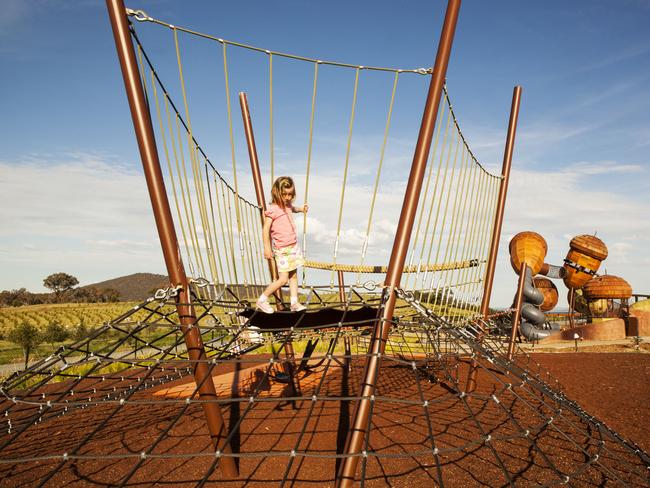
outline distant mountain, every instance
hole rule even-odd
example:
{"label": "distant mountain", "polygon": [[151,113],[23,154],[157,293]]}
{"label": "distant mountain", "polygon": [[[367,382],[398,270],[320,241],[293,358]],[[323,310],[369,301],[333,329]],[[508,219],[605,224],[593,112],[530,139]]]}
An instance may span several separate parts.
{"label": "distant mountain", "polygon": [[119,301],[136,301],[143,300],[152,295],[152,290],[169,286],[169,280],[167,276],[158,274],[148,273],[136,273],[131,275],[116,278],[93,284],[87,285],[81,288],[89,288],[93,287],[101,290],[108,288],[113,289],[119,292]]}

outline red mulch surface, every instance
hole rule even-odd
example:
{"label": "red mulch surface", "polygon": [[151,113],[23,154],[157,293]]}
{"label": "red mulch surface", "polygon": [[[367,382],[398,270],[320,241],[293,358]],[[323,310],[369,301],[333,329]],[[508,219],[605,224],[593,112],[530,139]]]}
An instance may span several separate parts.
{"label": "red mulch surface", "polygon": [[[321,369],[300,377],[301,399],[293,402],[283,399],[291,393],[288,385],[266,380],[259,366],[234,372],[231,365],[220,368],[215,379],[219,397],[235,399],[221,406],[228,427],[240,424],[231,442],[240,472],[238,479],[226,479],[215,460],[201,404],[183,401],[192,393],[192,378],[188,376],[137,392],[123,405],[108,403],[68,410],[65,415],[47,419],[16,434],[20,427],[0,437],[0,461],[23,458],[21,462],[0,463],[0,486],[174,486],[266,487],[271,486],[333,486],[338,463],[335,454],[342,452],[355,402],[347,398],[357,395],[363,369],[362,359],[355,359],[350,371],[334,364],[325,375]],[[466,382],[468,360],[452,360],[443,364],[420,363],[417,373],[409,366],[386,360],[381,370],[373,412],[367,459],[361,457],[356,474],[369,487],[389,486],[398,487],[440,486],[455,487],[480,486],[553,486],[567,481],[570,486],[649,486],[646,468],[638,457],[567,407],[541,394],[527,382],[498,370],[485,360],[480,366],[476,393],[467,396],[457,395]],[[562,354],[534,354],[531,358],[549,370],[562,386],[564,394],[628,440],[650,451],[649,400],[650,354],[570,353]],[[76,389],[88,392],[107,387],[82,383]],[[59,384],[44,389],[45,398],[64,388]],[[62,453],[75,453],[76,459],[63,461]],[[140,458],[142,451],[155,455]],[[438,452],[433,453],[432,437]],[[247,400],[254,392],[255,402]]]}
{"label": "red mulch surface", "polygon": [[577,402],[588,412],[601,420],[624,437],[638,445],[647,452],[650,452],[650,354],[632,353],[563,353],[559,354],[531,354],[532,358],[550,371],[553,376],[560,382],[567,397]]}

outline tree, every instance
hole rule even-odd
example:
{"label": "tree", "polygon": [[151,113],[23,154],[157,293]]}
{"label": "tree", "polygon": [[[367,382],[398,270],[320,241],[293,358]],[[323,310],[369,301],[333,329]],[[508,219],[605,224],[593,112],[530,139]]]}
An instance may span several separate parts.
{"label": "tree", "polygon": [[53,348],[55,343],[59,343],[64,341],[68,338],[69,334],[65,327],[57,322],[50,322],[48,324],[43,332],[43,337],[44,341],[49,342]]}
{"label": "tree", "polygon": [[25,362],[25,370],[28,366],[30,352],[42,342],[43,338],[36,327],[28,323],[24,322],[11,328],[7,337],[8,340],[20,346],[23,351]]}
{"label": "tree", "polygon": [[44,279],[43,284],[46,288],[51,289],[55,295],[55,299],[58,303],[60,294],[72,288],[80,282],[73,276],[66,273],[61,272],[59,273],[55,273],[48,276]]}
{"label": "tree", "polygon": [[38,304],[43,302],[43,295],[31,293],[24,288],[21,288],[16,290],[4,290],[0,292],[0,306],[17,306]]}

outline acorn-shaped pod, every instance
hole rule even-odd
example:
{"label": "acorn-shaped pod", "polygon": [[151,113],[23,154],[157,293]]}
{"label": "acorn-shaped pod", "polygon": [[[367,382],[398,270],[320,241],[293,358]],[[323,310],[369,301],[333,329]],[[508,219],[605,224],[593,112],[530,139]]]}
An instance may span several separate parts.
{"label": "acorn-shaped pod", "polygon": [[624,299],[632,297],[632,289],[628,282],[622,278],[611,275],[603,275],[591,279],[583,288],[585,297],[589,302],[601,299]]}
{"label": "acorn-shaped pod", "polygon": [[546,278],[540,277],[535,277],[533,280],[535,287],[540,291],[541,291],[544,297],[544,300],[540,306],[540,309],[545,312],[553,309],[557,305],[558,299],[558,292],[557,288],[554,283],[550,280]]}
{"label": "acorn-shaped pod", "polygon": [[[589,314],[589,309],[588,304],[582,289],[573,289],[573,310],[581,314]],[[567,301],[570,305],[572,302],[572,293],[570,288],[567,294]]]}
{"label": "acorn-shaped pod", "polygon": [[564,267],[567,271],[563,281],[568,288],[582,288],[594,275],[597,271],[601,263],[608,255],[607,246],[598,238],[591,235],[581,235],[573,238],[570,242],[570,249],[564,261]]}
{"label": "acorn-shaped pod", "polygon": [[510,261],[515,273],[519,274],[523,261],[531,268],[533,276],[539,273],[544,263],[544,259],[547,252],[547,246],[546,242],[542,236],[534,232],[527,231],[516,234],[511,240],[509,245]]}

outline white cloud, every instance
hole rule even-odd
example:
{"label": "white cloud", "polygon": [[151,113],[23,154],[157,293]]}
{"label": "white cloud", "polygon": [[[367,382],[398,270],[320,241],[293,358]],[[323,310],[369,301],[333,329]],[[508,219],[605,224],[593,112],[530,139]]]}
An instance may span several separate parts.
{"label": "white cloud", "polygon": [[26,287],[37,291],[44,276],[59,269],[77,276],[83,284],[119,276],[122,270],[160,272],[162,261],[143,176],[129,167],[97,154],[73,153],[53,156],[33,155],[16,162],[0,161],[0,191],[5,201],[12,204],[0,206],[0,238],[4,252],[0,255],[3,271],[0,281],[0,289]]}
{"label": "white cloud", "polygon": [[[143,176],[139,172],[100,155],[79,153],[61,157],[32,157],[19,162],[0,162],[0,191],[11,204],[0,207],[0,218],[4,224],[0,230],[0,260],[3,270],[0,289],[26,287],[37,291],[44,276],[57,270],[76,275],[83,284],[141,271],[165,272]],[[585,185],[585,178],[632,172],[642,174],[643,168],[611,161],[581,161],[562,170],[542,172],[518,169],[512,172],[492,304],[509,306],[516,287],[516,277],[510,268],[506,238],[525,230],[533,230],[543,235],[549,244],[548,262],[561,265],[572,236],[596,231],[609,247],[610,255],[604,265],[609,273],[624,277],[639,292],[650,291],[650,283],[640,264],[647,264],[646,250],[650,239],[650,224],[646,218],[647,201],[616,193],[615,188],[595,190]],[[312,173],[307,224],[308,235],[307,248],[309,260],[331,261],[336,238],[342,176],[334,171]],[[340,230],[338,263],[356,264],[360,262],[371,202],[372,182],[359,180],[348,181]],[[378,194],[365,264],[387,265],[403,197],[404,181],[382,181]],[[241,177],[240,191],[243,196],[254,195],[250,178]],[[298,204],[302,203],[301,190],[304,186],[304,174],[295,177],[298,188]],[[200,248],[204,248],[203,229],[197,224]],[[302,214],[295,218],[300,235],[302,227]],[[322,281],[324,275],[309,274]]]}
{"label": "white cloud", "polygon": [[[601,177],[621,171],[642,171],[640,167],[612,162],[582,162],[564,171],[542,172],[519,170],[512,173],[504,222],[503,235],[508,237],[525,230],[538,232],[546,239],[549,249],[546,262],[560,266],[569,248],[568,243],[573,236],[596,233],[608,245],[609,255],[602,265],[603,270],[626,279],[637,293],[647,293],[650,288],[650,280],[641,265],[645,259],[650,233],[650,222],[646,217],[648,205],[647,196],[636,196],[617,193],[615,187],[604,190],[595,190],[584,184],[584,175],[596,175]],[[502,306],[509,305],[516,290],[516,277],[510,267],[506,240],[502,239],[492,302]],[[560,290],[560,304],[564,303],[563,285],[558,283]]]}

